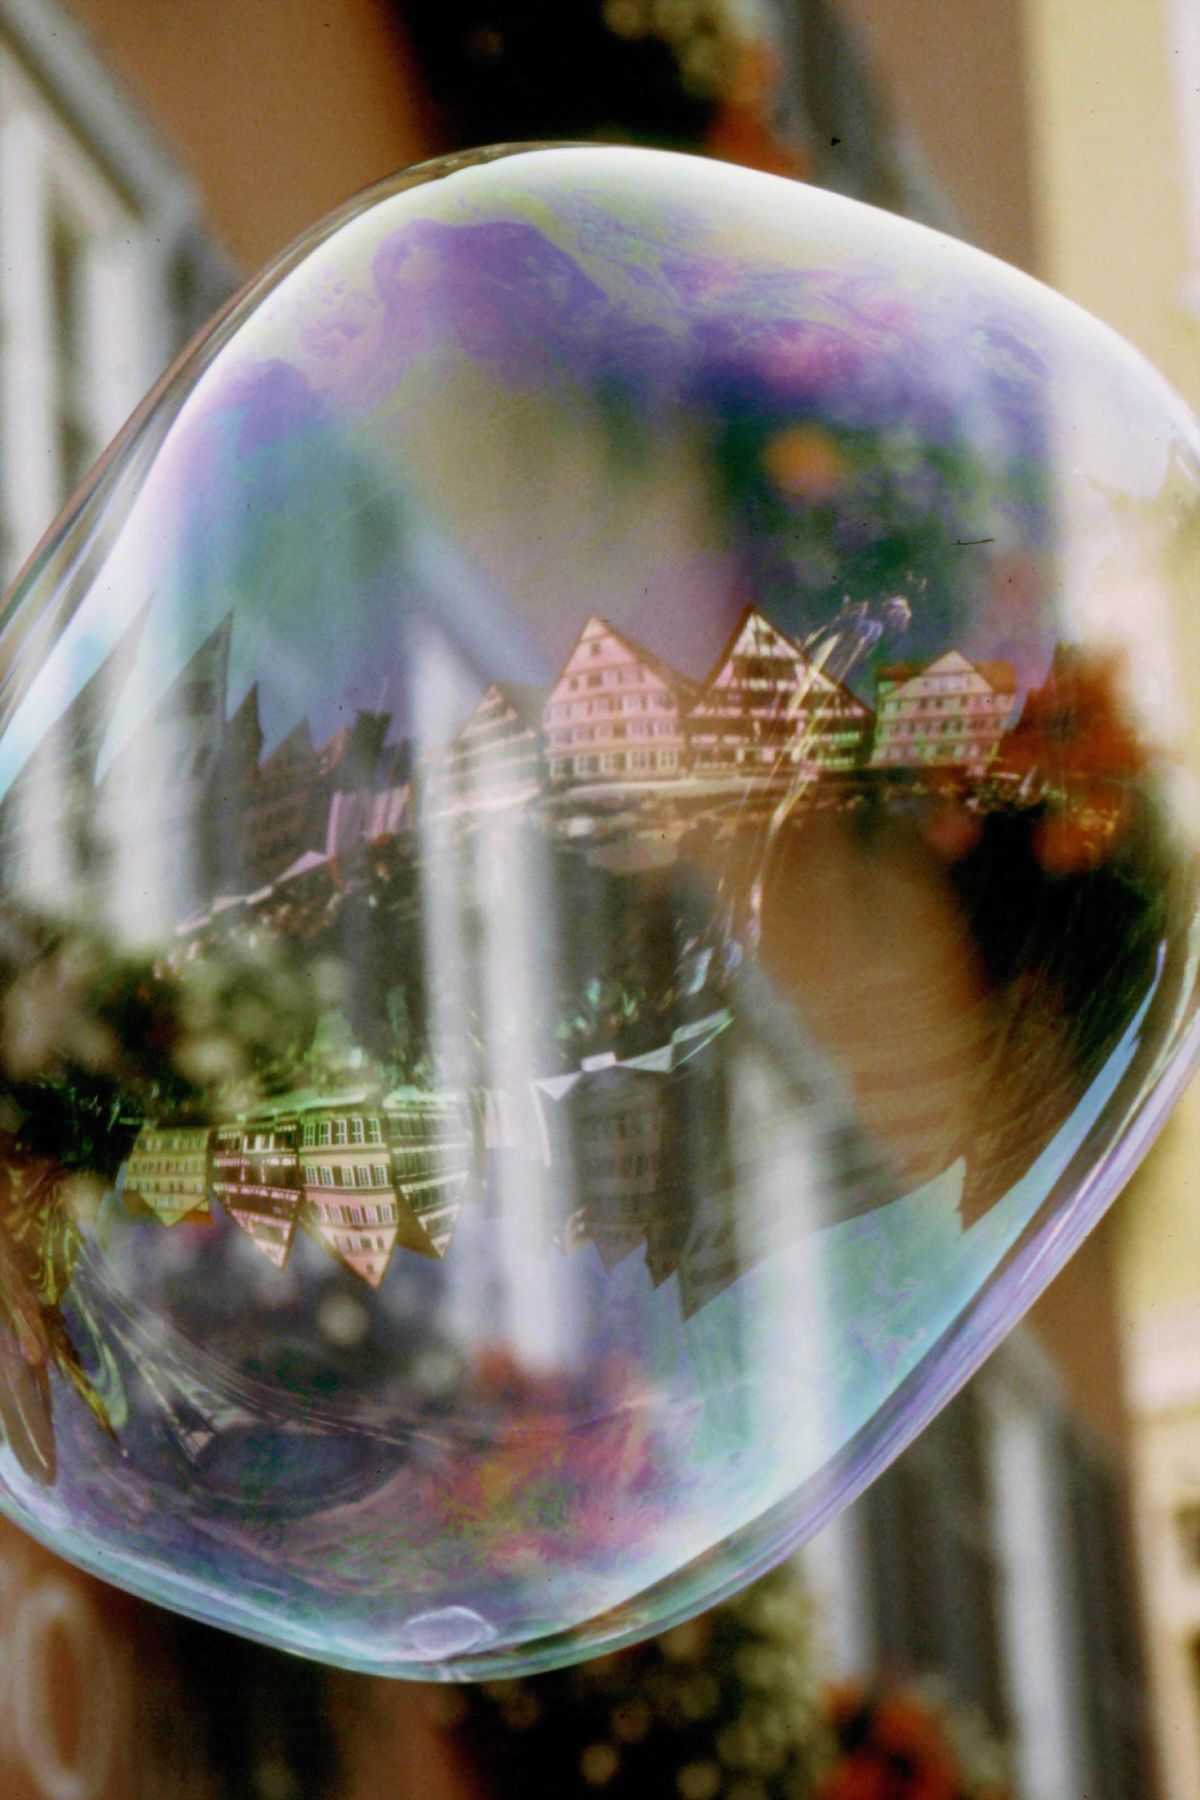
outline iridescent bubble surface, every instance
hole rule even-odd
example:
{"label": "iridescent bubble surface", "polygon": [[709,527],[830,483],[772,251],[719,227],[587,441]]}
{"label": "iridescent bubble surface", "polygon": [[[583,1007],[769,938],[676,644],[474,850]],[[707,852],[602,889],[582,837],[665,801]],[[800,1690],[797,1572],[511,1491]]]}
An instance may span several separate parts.
{"label": "iridescent bubble surface", "polygon": [[1198,430],[1151,370],[1106,330],[1023,277],[940,236],[797,184],[659,153],[585,147],[487,154],[418,170],[339,213],[244,294],[140,414],[11,596],[0,637],[0,1483],[5,1511],[66,1555],[143,1595],[307,1654],[394,1674],[463,1676],[548,1666],[663,1626],[714,1599],[804,1539],[920,1428],[1042,1287],[1116,1191],[1175,1093],[1193,1047],[1198,912],[1181,619],[1200,563]]}

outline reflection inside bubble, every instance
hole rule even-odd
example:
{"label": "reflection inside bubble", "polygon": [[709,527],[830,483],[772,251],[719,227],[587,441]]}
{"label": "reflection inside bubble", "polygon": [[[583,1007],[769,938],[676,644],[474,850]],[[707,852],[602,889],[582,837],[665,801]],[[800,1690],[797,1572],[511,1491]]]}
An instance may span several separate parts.
{"label": "reflection inside bubble", "polygon": [[[0,1135],[0,1478],[15,1516],[116,1580],[234,1628],[360,1667],[457,1675],[550,1664],[677,1618],[799,1540],[943,1400],[1112,1193],[1124,1143],[1142,1141],[1190,1026],[1195,954],[1192,848],[1180,807],[1166,607],[1194,552],[1200,481],[1184,423],[1164,456],[1159,390],[1040,293],[947,246],[918,270],[907,228],[773,182],[635,153],[541,152],[465,167],[374,200],[241,315],[159,402],[154,455],[135,438],[27,585],[0,736]],[[1125,409],[1100,432],[1090,409],[1107,370]]]}

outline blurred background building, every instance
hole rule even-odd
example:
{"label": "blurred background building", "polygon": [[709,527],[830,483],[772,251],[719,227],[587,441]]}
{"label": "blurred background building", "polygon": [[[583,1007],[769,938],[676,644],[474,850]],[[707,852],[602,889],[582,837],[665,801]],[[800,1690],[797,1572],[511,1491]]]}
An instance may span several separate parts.
{"label": "blurred background building", "polygon": [[[468,142],[599,135],[687,145],[819,182],[959,234],[1039,276],[1118,327],[1200,406],[1200,9],[1193,0],[903,0],[774,0],[653,6],[649,0],[443,0],[438,6],[353,0],[0,0],[0,564],[7,580],[168,359],[239,281],[337,202],[407,163]],[[1019,1800],[1188,1800],[1200,1784],[1200,1101],[1193,1092],[1127,1196],[993,1361],[904,1458],[805,1555],[829,1669],[844,1674],[936,1672],[1011,1745]],[[143,1791],[153,1728],[139,1610],[104,1597],[6,1536],[0,1546],[0,1787],[11,1800],[120,1800]],[[401,1793],[402,1770],[437,1793],[415,1737],[387,1729],[341,1794]],[[273,1721],[285,1720],[296,1667],[279,1658]],[[1200,678],[1200,626],[1190,624]]]}

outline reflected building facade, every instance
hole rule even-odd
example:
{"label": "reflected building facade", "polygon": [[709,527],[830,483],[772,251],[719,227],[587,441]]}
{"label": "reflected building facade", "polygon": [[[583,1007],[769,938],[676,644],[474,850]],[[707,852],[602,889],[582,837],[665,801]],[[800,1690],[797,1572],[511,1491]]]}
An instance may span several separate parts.
{"label": "reflected building facade", "polygon": [[287,1116],[216,1128],[211,1138],[212,1191],[227,1213],[269,1261],[282,1268],[290,1253],[303,1195],[297,1153],[298,1126],[295,1118]]}
{"label": "reflected building facade", "polygon": [[677,781],[686,771],[686,713],[695,691],[684,677],[630,637],[594,615],[588,619],[545,705],[545,749],[551,785],[618,781],[626,782]]}
{"label": "reflected building facade", "polygon": [[893,664],[878,672],[878,720],[871,760],[876,767],[921,769],[931,767],[956,769],[980,778],[996,756],[1013,709],[1017,686],[1015,670],[1006,661],[973,663],[956,650],[950,650],[926,664]]}
{"label": "reflected building facade", "polygon": [[143,1124],[125,1168],[123,1193],[127,1206],[134,1202],[146,1208],[161,1224],[172,1225],[185,1218],[209,1215],[208,1185],[208,1152],[211,1133],[208,1127],[184,1126],[162,1126]]}
{"label": "reflected building facade", "polygon": [[[367,1286],[379,1287],[397,1247],[431,1258],[445,1255],[467,1184],[470,1152],[461,1106],[450,1096],[411,1089],[395,1091],[377,1104],[285,1096],[274,1108],[247,1119],[193,1134],[198,1144],[208,1146],[211,1191],[226,1213],[277,1268],[284,1268],[300,1227]],[[158,1140],[172,1133],[145,1133],[150,1150],[159,1156]],[[140,1142],[130,1169],[143,1167]]]}
{"label": "reflected building facade", "polygon": [[303,1195],[302,1224],[353,1273],[372,1287],[379,1287],[403,1230],[405,1247],[429,1255],[433,1250],[409,1216],[403,1219],[393,1186],[390,1153],[381,1114],[351,1106],[317,1106],[305,1111],[299,1129],[299,1166]]}
{"label": "reflected building facade", "polygon": [[244,798],[248,878],[257,886],[271,881],[311,845],[314,797],[320,790],[317,761],[308,720],[301,720],[253,770]]}
{"label": "reflected building facade", "polygon": [[393,1091],[384,1102],[385,1128],[391,1154],[392,1177],[398,1201],[416,1223],[426,1246],[439,1257],[445,1256],[471,1179],[472,1158],[466,1111],[460,1099],[451,1092],[430,1092],[410,1087]]}
{"label": "reflected building facade", "polygon": [[736,777],[738,781],[788,784],[802,777],[853,769],[863,762],[872,722],[871,710],[844,686],[819,669],[803,649],[769,621],[759,609],[747,605],[689,714],[690,771],[698,780]]}
{"label": "reflected building facade", "polygon": [[[593,1243],[606,1269],[612,1269],[664,1227],[668,1143],[666,1078],[662,1074],[619,1064],[611,1057],[593,1059],[599,1066],[585,1066],[561,1100],[569,1142],[561,1145],[552,1165],[573,1173],[574,1181],[564,1225],[564,1245],[573,1249]],[[559,1125],[554,1135],[561,1138],[564,1125]]]}
{"label": "reflected building facade", "polygon": [[514,683],[493,683],[485,692],[474,712],[448,747],[428,800],[432,811],[455,814],[518,808],[538,798],[543,790],[542,722],[543,696],[538,688]]}

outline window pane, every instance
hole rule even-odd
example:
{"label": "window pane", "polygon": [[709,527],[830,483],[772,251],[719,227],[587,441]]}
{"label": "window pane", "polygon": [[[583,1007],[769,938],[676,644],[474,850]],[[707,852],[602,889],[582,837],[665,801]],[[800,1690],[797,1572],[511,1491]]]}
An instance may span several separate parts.
{"label": "window pane", "polygon": [[50,304],[57,360],[55,386],[55,427],[61,495],[65,499],[80,482],[94,457],[84,400],[88,384],[87,245],[83,234],[61,209],[53,211],[49,223]]}

